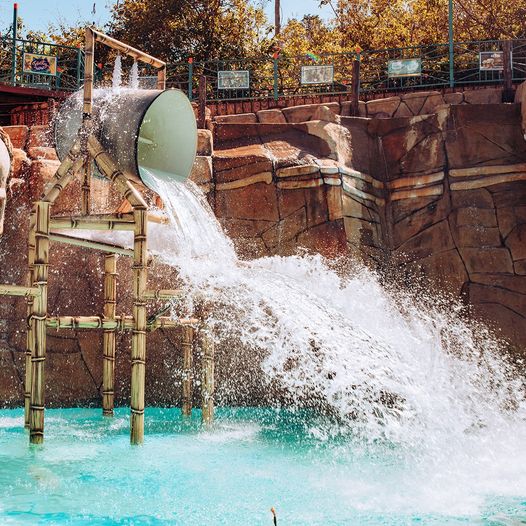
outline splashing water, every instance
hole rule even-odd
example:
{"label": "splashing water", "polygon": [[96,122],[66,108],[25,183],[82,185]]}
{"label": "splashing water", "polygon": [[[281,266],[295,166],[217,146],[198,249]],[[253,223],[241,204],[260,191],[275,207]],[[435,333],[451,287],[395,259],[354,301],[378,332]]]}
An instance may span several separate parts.
{"label": "splashing water", "polygon": [[138,64],[136,60],[135,60],[130,71],[129,81],[128,86],[131,89],[138,89],[139,87],[139,73]]}
{"label": "splashing water", "polygon": [[[192,183],[173,186],[157,180],[155,190],[162,196],[175,227],[153,232],[151,248],[166,262],[178,268],[189,297],[202,297],[217,308],[211,310],[210,321],[220,341],[229,343],[232,352],[256,356],[250,366],[263,371],[260,379],[268,379],[268,391],[277,391],[294,406],[310,406],[332,416],[311,430],[322,441],[335,436],[346,436],[354,454],[395,448],[397,459],[404,457],[408,471],[407,490],[415,492],[431,507],[472,506],[489,494],[526,496],[526,448],[526,409],[523,383],[503,356],[501,345],[484,328],[462,322],[458,306],[430,307],[436,300],[416,302],[407,294],[385,290],[373,273],[356,265],[350,275],[343,277],[320,256],[269,257],[247,262],[238,260],[232,243],[224,234],[200,190]],[[222,387],[227,396],[239,389],[235,376]]]}
{"label": "splashing water", "polygon": [[112,76],[112,87],[113,89],[117,89],[121,87],[122,83],[122,63],[121,56],[122,55],[118,54],[115,60]]}

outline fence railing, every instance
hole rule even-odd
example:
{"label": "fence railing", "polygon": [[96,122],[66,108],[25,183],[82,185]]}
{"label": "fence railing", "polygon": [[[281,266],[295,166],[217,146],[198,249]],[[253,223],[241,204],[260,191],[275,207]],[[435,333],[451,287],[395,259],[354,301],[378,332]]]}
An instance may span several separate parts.
{"label": "fence railing", "polygon": [[[526,39],[509,41],[492,40],[454,43],[452,50],[448,44],[438,44],[356,52],[293,56],[282,53],[269,56],[200,62],[189,59],[185,62],[169,64],[167,71],[167,86],[181,89],[192,99],[198,99],[200,78],[206,77],[206,98],[209,102],[271,99],[302,95],[333,95],[346,94],[353,91],[353,77],[359,70],[359,79],[354,79],[354,85],[362,94],[405,90],[428,89],[470,85],[501,84],[505,82],[504,49],[509,50],[511,70],[508,74],[514,82],[526,81]],[[0,38],[0,82],[33,87],[71,91],[79,89],[83,82],[83,51],[77,48],[18,39],[14,47],[12,38]],[[24,66],[24,58],[28,53],[56,58],[56,71],[54,75],[37,73]],[[111,64],[106,64],[97,72],[99,85],[111,84]],[[141,85],[148,88],[151,73],[144,68],[141,72]],[[395,66],[402,69],[397,72]]]}

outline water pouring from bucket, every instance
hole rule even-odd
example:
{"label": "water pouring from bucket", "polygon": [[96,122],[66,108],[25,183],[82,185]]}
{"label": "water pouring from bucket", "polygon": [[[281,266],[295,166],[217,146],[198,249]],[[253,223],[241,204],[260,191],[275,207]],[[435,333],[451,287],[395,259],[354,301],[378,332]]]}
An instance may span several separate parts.
{"label": "water pouring from bucket", "polygon": [[[98,89],[93,92],[93,111],[92,116],[96,136],[104,148],[115,160],[121,170],[128,176],[155,191],[152,177],[167,182],[182,182],[189,176],[195,157],[197,145],[197,128],[193,109],[186,95],[178,90],[121,90],[115,91]],[[79,93],[72,96],[63,104],[56,118],[55,135],[58,155],[61,160],[66,156],[74,141],[82,122],[82,99]]]}

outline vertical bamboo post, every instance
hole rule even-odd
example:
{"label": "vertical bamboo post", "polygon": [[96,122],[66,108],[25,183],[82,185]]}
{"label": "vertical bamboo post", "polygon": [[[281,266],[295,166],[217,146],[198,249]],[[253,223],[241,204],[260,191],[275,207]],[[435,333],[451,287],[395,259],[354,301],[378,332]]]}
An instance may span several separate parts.
{"label": "vertical bamboo post", "polygon": [[166,88],[166,65],[158,69],[157,76],[157,89],[161,90],[165,90]]}
{"label": "vertical bamboo post", "polygon": [[89,215],[91,210],[91,183],[92,165],[92,161],[89,155],[87,155],[83,167],[82,200],[81,207],[82,215]]}
{"label": "vertical bamboo post", "polygon": [[84,82],[83,112],[85,117],[91,115],[92,109],[93,83],[94,77],[94,63],[95,41],[94,33],[90,27],[86,27],[85,34],[85,59]]}
{"label": "vertical bamboo post", "polygon": [[[109,329],[104,331],[103,336],[103,372],[102,399],[103,415],[108,416],[113,416],[114,408],[114,381],[116,338],[115,330]],[[114,320],[116,315],[116,288],[117,266],[117,255],[113,254],[106,254],[104,262],[104,310],[103,314],[105,320]]]}
{"label": "vertical bamboo post", "polygon": [[[29,429],[30,419],[31,382],[32,365],[31,360],[34,351],[34,321],[32,317],[34,301],[34,297],[29,295],[27,305],[27,328],[26,339],[25,370],[24,393],[24,427]],[[30,217],[29,235],[28,244],[28,286],[32,287],[34,283],[35,240],[35,234],[36,220],[35,211],[33,210]]]}
{"label": "vertical bamboo post", "polygon": [[34,271],[34,285],[39,288],[40,294],[34,300],[32,313],[30,319],[33,327],[34,349],[32,357],[30,417],[30,443],[39,444],[43,442],[44,438],[45,367],[46,349],[47,288],[48,284],[49,225],[50,219],[50,202],[38,201],[36,207],[35,248]]}
{"label": "vertical bamboo post", "polygon": [[183,416],[191,416],[192,410],[193,375],[193,328],[188,326],[182,327],[183,370],[183,388],[182,411]]}
{"label": "vertical bamboo post", "polygon": [[131,444],[141,444],[144,439],[144,414],[146,343],[146,333],[147,325],[146,304],[143,296],[147,285],[147,212],[146,208],[135,207],[134,212],[135,227],[134,234],[133,294],[133,312],[134,328],[132,332],[131,367]]}
{"label": "vertical bamboo post", "polygon": [[202,390],[202,417],[203,423],[208,424],[212,422],[214,417],[214,376],[214,344],[212,336],[208,328],[201,330],[202,366],[202,380],[201,384]]}

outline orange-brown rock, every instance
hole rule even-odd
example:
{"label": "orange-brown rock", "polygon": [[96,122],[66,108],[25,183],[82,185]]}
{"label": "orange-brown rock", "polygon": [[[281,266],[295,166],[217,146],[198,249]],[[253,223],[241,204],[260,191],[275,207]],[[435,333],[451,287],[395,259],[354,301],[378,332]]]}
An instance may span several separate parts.
{"label": "orange-brown rock", "polygon": [[206,129],[199,129],[197,133],[197,155],[202,156],[211,156],[213,152],[213,136],[211,131]]}
{"label": "orange-brown rock", "polygon": [[261,110],[257,112],[257,118],[260,123],[271,124],[283,124],[287,122],[284,115],[280,109],[273,109],[269,110]]}
{"label": "orange-brown rock", "polygon": [[217,116],[214,118],[215,122],[223,124],[248,124],[257,122],[257,116],[253,113],[246,113],[242,114],[227,115]]}
{"label": "orange-brown rock", "polygon": [[41,146],[37,146],[28,148],[28,155],[30,159],[35,160],[59,160],[56,152],[55,148],[51,147]]}
{"label": "orange-brown rock", "polygon": [[29,126],[17,125],[15,126],[5,126],[2,128],[9,136],[13,145],[13,148],[24,149],[26,148],[27,141],[29,133]]}
{"label": "orange-brown rock", "polygon": [[[296,106],[282,109],[282,111],[285,118],[288,123],[303,123],[312,120],[313,116],[320,106],[319,104],[307,104],[309,105]],[[327,107],[335,114],[339,114],[340,110],[339,102],[331,102],[320,105]]]}
{"label": "orange-brown rock", "polygon": [[51,128],[47,125],[37,125],[30,128],[26,149],[28,150],[34,147],[49,147],[53,145],[52,132]]}
{"label": "orange-brown rock", "polygon": [[196,156],[192,169],[190,176],[190,180],[198,184],[206,184],[212,182],[213,177],[212,170],[212,158],[209,156]]}

